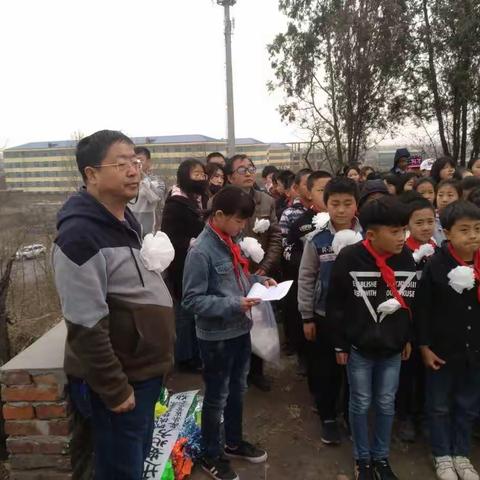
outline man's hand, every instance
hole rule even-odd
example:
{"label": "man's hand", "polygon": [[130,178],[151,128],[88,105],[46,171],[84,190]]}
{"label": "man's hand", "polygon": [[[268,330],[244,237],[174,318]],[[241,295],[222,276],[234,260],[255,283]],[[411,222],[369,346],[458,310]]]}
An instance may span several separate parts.
{"label": "man's hand", "polygon": [[412,350],[411,343],[409,342],[407,342],[402,352],[401,357],[402,361],[407,361],[410,357]]}
{"label": "man's hand", "polygon": [[433,370],[439,370],[442,366],[446,364],[446,362],[435,354],[428,346],[421,346],[420,349],[425,366]]}
{"label": "man's hand", "polygon": [[266,271],[262,268],[258,268],[254,273],[257,275],[262,276],[266,276]]}
{"label": "man's hand", "polygon": [[116,407],[110,409],[112,411],[117,414],[129,412],[135,408],[135,398],[133,390],[132,392],[128,398],[122,403]]}
{"label": "man's hand", "polygon": [[241,298],[241,308],[242,312],[246,312],[250,310],[252,307],[261,303],[261,299],[255,298],[249,298],[243,297],[245,298]]}
{"label": "man's hand", "polygon": [[316,339],[316,326],[315,322],[309,322],[303,324],[303,329],[305,337],[307,341],[314,342]]}
{"label": "man's hand", "polygon": [[345,352],[336,352],[336,360],[338,365],[347,365],[349,356],[349,354]]}
{"label": "man's hand", "polygon": [[276,287],[278,285],[276,281],[273,279],[269,278],[264,282],[264,286],[268,288],[271,287]]}

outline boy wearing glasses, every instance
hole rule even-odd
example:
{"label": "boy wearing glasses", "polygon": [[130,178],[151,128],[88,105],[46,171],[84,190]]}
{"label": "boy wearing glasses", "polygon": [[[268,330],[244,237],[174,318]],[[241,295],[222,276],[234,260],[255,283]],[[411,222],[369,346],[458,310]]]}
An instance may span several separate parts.
{"label": "boy wearing glasses", "polygon": [[[232,184],[241,188],[251,195],[255,203],[255,210],[253,216],[249,218],[243,232],[245,236],[256,238],[260,243],[265,253],[263,260],[258,265],[251,262],[251,269],[253,273],[263,276],[271,276],[279,264],[282,252],[282,237],[276,214],[275,201],[271,196],[254,188],[257,170],[250,158],[242,153],[234,156],[228,160],[225,169],[228,181]],[[258,357],[252,354],[252,359],[249,379],[251,384],[264,391],[269,391],[271,387],[270,383],[263,373],[263,361]],[[265,219],[269,221],[269,226],[267,230],[262,232],[254,231],[256,219]]]}
{"label": "boy wearing glasses", "polygon": [[104,130],[82,139],[78,144],[76,154],[77,164],[86,186],[66,201],[58,215],[58,232],[53,249],[53,264],[56,286],[68,332],[66,341],[64,367],[69,379],[71,397],[75,406],[82,414],[91,418],[94,440],[95,480],[122,478],[142,480],[144,461],[150,449],[152,439],[154,406],[161,390],[163,377],[173,366],[174,321],[171,297],[161,276],[145,267],[140,257],[141,239],[140,225],[127,207],[128,202],[137,197],[141,176],[141,163],[136,157],[133,142],[120,132]]}

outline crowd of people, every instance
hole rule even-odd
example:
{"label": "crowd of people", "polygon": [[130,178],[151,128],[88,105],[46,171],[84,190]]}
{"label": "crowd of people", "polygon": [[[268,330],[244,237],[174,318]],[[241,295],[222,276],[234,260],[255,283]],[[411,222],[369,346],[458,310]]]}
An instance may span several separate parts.
{"label": "crowd of people", "polygon": [[[93,422],[96,479],[142,479],[143,462],[151,446],[153,411],[163,381],[172,367],[201,373],[205,387],[202,414],[202,468],[215,480],[238,480],[228,458],[236,458],[255,463],[266,462],[268,452],[244,439],[243,431],[243,402],[248,383],[266,393],[273,388],[261,358],[251,352],[252,313],[262,302],[247,295],[256,281],[270,288],[282,280],[294,280],[286,298],[272,306],[284,337],[284,354],[298,357],[298,375],[304,375],[320,420],[319,438],[327,445],[339,445],[346,431],[352,438],[355,479],[393,480],[397,478],[389,462],[393,422],[397,416],[400,439],[411,443],[424,432],[430,444],[435,472],[440,480],[479,480],[479,476],[469,458],[473,431],[480,407],[480,162],[473,159],[464,170],[448,157],[415,161],[406,149],[398,149],[390,172],[380,173],[370,166],[348,165],[338,172],[305,168],[295,172],[265,166],[257,184],[257,168],[247,155],[239,154],[227,159],[215,151],[204,160],[186,159],[179,165],[176,184],[166,194],[164,184],[151,173],[150,152],[119,132],[101,131],[79,141],[76,159],[86,187],[68,199],[60,212],[53,256],[55,279],[68,331],[65,366],[75,407]],[[142,237],[159,229],[167,235],[175,249],[173,260],[163,272],[151,269],[142,252]],[[165,198],[162,216],[154,216],[161,198]],[[245,246],[246,239],[255,244],[255,251]]]}

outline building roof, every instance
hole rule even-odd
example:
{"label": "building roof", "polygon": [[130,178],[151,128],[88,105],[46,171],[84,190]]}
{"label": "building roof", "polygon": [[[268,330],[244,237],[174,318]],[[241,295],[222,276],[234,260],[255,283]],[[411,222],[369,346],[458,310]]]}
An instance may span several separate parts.
{"label": "building roof", "polygon": [[[195,134],[188,134],[186,135],[152,136],[138,137],[132,137],[133,142],[138,145],[147,144],[164,144],[203,143],[225,143],[228,141],[224,139],[219,139],[203,135]],[[77,141],[75,140],[61,140],[59,141],[54,141],[32,142],[9,148],[5,151],[16,150],[44,149],[55,148],[75,148]],[[236,145],[264,144],[265,143],[253,138],[248,137],[244,138],[236,138]]]}

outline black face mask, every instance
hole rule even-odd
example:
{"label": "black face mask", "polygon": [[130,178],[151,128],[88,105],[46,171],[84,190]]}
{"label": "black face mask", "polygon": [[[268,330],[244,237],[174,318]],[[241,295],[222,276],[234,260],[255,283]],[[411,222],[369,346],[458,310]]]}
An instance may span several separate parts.
{"label": "black face mask", "polygon": [[220,191],[223,187],[224,186],[220,185],[210,184],[209,187],[210,192],[214,195]]}
{"label": "black face mask", "polygon": [[205,193],[208,186],[208,181],[206,180],[196,180],[188,179],[188,180],[185,185],[184,189],[186,193],[191,193],[200,195]]}

